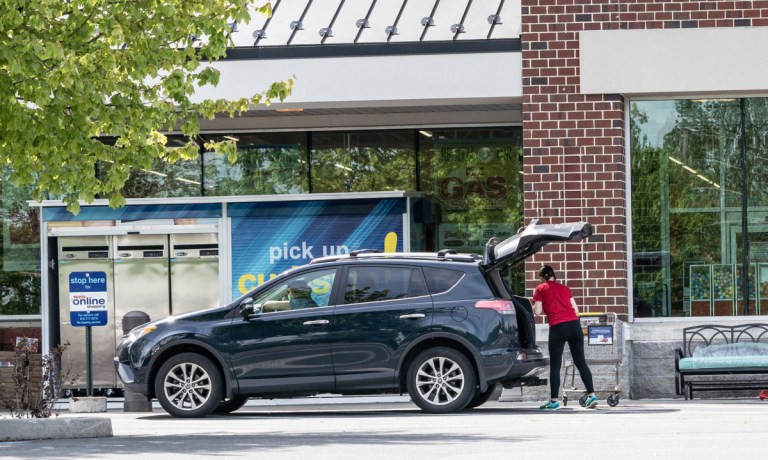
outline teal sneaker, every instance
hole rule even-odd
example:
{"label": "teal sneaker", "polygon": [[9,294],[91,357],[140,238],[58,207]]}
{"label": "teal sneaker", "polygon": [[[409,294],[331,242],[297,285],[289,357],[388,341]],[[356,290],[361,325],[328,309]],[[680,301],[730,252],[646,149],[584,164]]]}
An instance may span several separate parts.
{"label": "teal sneaker", "polygon": [[560,404],[559,401],[550,401],[552,400],[546,402],[545,404],[540,406],[539,409],[544,410],[556,410],[560,408]]}
{"label": "teal sneaker", "polygon": [[591,395],[586,398],[585,402],[584,407],[590,409],[594,409],[597,407],[598,403],[598,399],[595,395]]}

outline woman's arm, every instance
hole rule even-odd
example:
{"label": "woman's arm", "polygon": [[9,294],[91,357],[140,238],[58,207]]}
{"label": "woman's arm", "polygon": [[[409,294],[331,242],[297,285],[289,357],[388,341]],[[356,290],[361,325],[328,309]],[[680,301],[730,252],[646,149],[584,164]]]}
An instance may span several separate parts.
{"label": "woman's arm", "polygon": [[533,310],[535,315],[542,315],[544,314],[543,309],[543,305],[541,301],[535,301],[533,305]]}

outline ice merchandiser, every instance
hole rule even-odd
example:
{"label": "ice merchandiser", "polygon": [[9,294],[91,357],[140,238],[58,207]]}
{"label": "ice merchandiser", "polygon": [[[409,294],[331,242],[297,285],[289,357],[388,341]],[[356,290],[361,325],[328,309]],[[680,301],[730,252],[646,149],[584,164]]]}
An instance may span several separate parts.
{"label": "ice merchandiser", "polygon": [[85,388],[87,383],[86,326],[73,326],[70,322],[70,275],[77,272],[89,273],[104,272],[107,280],[107,324],[102,326],[91,326],[92,369],[91,380],[94,387],[103,387],[112,388],[118,383],[112,362],[116,345],[115,336],[115,317],[113,256],[110,236],[74,236],[58,238],[58,267],[60,338],[62,344],[69,342],[69,347],[62,357],[62,369],[69,372],[69,378],[77,377],[71,387],[78,388]]}
{"label": "ice merchandiser", "polygon": [[170,315],[168,244],[168,236],[164,234],[127,234],[114,237],[115,314],[117,318],[117,322],[114,334],[118,342],[122,336],[122,318],[131,311],[140,311],[145,313],[153,320],[161,319]]}
{"label": "ice merchandiser", "polygon": [[220,305],[219,278],[219,252],[218,233],[181,233],[170,235],[171,254],[170,258],[171,276],[170,280],[171,288],[171,314],[176,315]]}

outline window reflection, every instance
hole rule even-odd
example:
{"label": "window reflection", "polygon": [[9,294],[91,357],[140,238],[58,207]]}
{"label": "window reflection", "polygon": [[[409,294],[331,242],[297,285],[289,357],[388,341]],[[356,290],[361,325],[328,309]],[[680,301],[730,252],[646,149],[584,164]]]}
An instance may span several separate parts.
{"label": "window reflection", "polygon": [[15,187],[9,180],[9,172],[6,168],[0,176],[1,187],[0,191],[1,215],[3,236],[0,254],[0,315],[28,315],[40,313],[40,267],[39,208],[30,208],[26,201],[32,197],[31,187]]}
{"label": "window reflection", "polygon": [[301,133],[261,133],[259,134],[242,134],[230,136],[207,136],[205,140],[221,141],[225,139],[236,138],[238,149],[236,163],[231,163],[223,156],[214,152],[205,152],[203,158],[205,181],[205,196],[245,195],[254,194],[288,194],[305,193],[309,192],[305,134]]}
{"label": "window reflection", "polygon": [[[444,129],[419,131],[421,189],[426,192],[434,207],[434,227],[426,226],[431,239],[428,245],[428,250],[454,249],[460,252],[482,253],[485,244],[492,236],[504,240],[523,225],[522,174],[522,132],[519,128],[501,127],[478,129]],[[516,292],[523,293],[524,280],[523,267],[512,268],[507,275],[510,284]]]}
{"label": "window reflection", "polygon": [[[192,159],[181,159],[172,163],[156,158],[149,169],[134,170],[122,189],[122,193],[125,198],[152,198],[175,197],[195,197],[201,195],[202,179],[202,174],[199,157]],[[171,148],[183,146],[190,142],[188,138],[180,136],[167,136],[167,146]],[[101,162],[97,165],[97,176],[102,179],[105,177],[110,164]],[[104,143],[110,143],[110,139],[104,139]],[[107,198],[102,195],[97,198]]]}
{"label": "window reflection", "polygon": [[353,192],[400,190],[408,191],[416,188],[413,130],[402,131],[385,131],[330,133],[313,133],[312,138],[311,168],[312,172],[312,193]]}
{"label": "window reflection", "polygon": [[[768,247],[762,248],[768,232],[768,209],[763,195],[768,175],[762,159],[766,158],[765,125],[768,120],[765,99],[712,99],[708,100],[642,101],[632,102],[630,126],[632,182],[632,229],[634,254],[659,254],[659,263],[651,266],[641,263],[644,257],[634,257],[633,291],[637,316],[726,316],[758,313],[761,303],[756,286],[762,278],[768,279]],[[750,302],[745,305],[742,292],[745,281],[749,286]],[[745,141],[747,163],[742,163],[742,141]],[[746,219],[747,235],[745,240],[743,219]]]}

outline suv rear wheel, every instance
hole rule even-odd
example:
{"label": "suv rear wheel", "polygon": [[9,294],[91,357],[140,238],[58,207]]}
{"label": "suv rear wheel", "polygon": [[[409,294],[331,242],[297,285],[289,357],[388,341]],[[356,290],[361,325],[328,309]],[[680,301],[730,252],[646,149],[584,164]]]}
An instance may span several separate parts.
{"label": "suv rear wheel", "polygon": [[433,413],[447,413],[459,411],[466,407],[475,394],[476,380],[474,368],[468,359],[461,353],[451,348],[441,347],[426,350],[418,355],[410,365],[407,375],[407,386],[409,394],[414,403],[426,412]]}
{"label": "suv rear wheel", "polygon": [[194,417],[204,417],[212,413],[222,401],[223,389],[223,383],[222,378],[217,368],[210,359],[195,353],[184,353],[172,357],[161,366],[155,381],[155,391],[157,399],[163,408],[173,416],[189,418]]}

